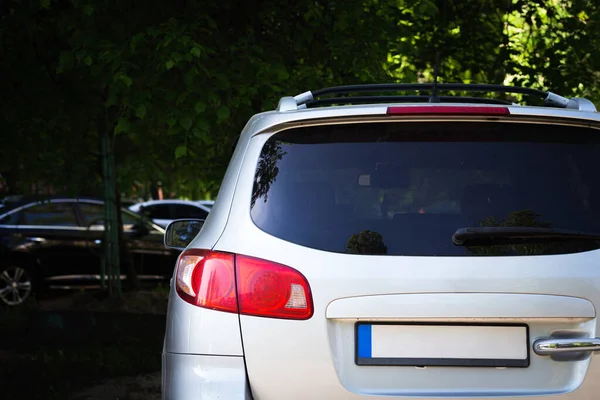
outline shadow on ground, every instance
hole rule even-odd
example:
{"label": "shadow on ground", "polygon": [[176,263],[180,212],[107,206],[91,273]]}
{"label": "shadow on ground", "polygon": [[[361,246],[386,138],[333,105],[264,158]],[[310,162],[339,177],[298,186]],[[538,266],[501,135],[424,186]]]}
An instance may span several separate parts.
{"label": "shadow on ground", "polygon": [[96,294],[78,295],[16,309],[0,309],[0,386],[2,390],[2,399],[107,399],[160,399],[160,373],[162,344],[165,326],[166,293],[154,292],[127,293],[122,300],[104,299]]}

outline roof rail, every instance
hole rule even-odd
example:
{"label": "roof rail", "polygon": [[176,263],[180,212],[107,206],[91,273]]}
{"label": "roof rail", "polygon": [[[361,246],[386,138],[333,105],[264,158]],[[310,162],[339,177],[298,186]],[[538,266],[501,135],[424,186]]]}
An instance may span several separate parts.
{"label": "roof rail", "polygon": [[[357,93],[374,93],[416,91],[432,91],[434,83],[419,83],[415,84],[399,83],[389,84],[371,84],[339,86],[305,92],[293,97],[282,97],[276,110],[281,111],[288,111],[333,104],[355,104],[397,102],[428,102],[431,96],[405,96],[401,95],[389,96],[354,96],[332,97],[332,95],[345,95]],[[462,91],[496,93],[506,93],[521,94],[542,99],[545,106],[552,107],[573,109],[583,111],[596,112],[596,107],[592,102],[583,98],[567,98],[554,93],[533,89],[520,87],[488,84],[438,83],[436,88],[437,92],[448,91]],[[449,96],[440,96],[440,100],[446,102],[469,103],[502,104],[515,104],[507,101],[477,97]]]}

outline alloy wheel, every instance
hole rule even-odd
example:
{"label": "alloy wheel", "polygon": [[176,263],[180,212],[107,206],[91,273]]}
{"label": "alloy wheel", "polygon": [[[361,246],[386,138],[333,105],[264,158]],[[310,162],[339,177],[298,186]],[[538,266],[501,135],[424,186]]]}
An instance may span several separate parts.
{"label": "alloy wheel", "polygon": [[32,288],[31,278],[29,274],[24,268],[15,266],[4,268],[0,273],[0,299],[6,304],[10,306],[15,306],[23,304],[31,294]]}

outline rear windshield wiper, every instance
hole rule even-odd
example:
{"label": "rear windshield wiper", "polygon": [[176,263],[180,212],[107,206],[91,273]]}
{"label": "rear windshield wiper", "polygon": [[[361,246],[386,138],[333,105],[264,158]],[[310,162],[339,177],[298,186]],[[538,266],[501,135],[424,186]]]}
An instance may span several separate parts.
{"label": "rear windshield wiper", "polygon": [[453,235],[452,238],[453,243],[458,246],[480,246],[491,245],[518,244],[522,242],[542,242],[562,240],[596,240],[600,241],[600,233],[591,233],[561,229],[545,228],[521,227],[470,227],[458,229]]}

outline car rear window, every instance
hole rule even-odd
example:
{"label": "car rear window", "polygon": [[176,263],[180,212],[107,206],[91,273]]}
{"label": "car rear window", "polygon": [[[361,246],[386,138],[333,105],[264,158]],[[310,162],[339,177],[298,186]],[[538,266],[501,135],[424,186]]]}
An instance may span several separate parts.
{"label": "car rear window", "polygon": [[458,229],[470,227],[526,227],[564,229],[589,232],[600,232],[600,186],[597,173],[600,169],[600,131],[582,127],[524,123],[486,122],[397,122],[335,125],[291,129],[272,135],[264,146],[257,166],[250,207],[252,220],[263,231],[290,242],[316,249],[339,253],[422,256],[517,255],[562,254],[600,249],[598,240],[589,239],[573,240],[555,239],[532,243],[512,243],[497,245],[457,246],[451,238]]}

